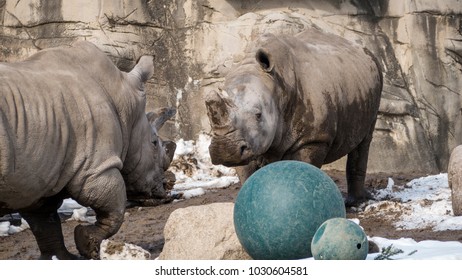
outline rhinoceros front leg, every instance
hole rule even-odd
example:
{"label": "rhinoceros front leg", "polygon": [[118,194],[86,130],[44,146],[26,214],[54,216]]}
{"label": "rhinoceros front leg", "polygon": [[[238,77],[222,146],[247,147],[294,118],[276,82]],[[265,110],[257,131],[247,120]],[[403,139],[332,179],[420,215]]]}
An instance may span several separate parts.
{"label": "rhinoceros front leg", "polygon": [[251,161],[250,163],[244,166],[241,166],[235,167],[235,169],[241,184],[243,184],[247,179],[249,177],[255,172],[262,167],[270,163],[269,162],[263,158],[259,158],[259,159]]}
{"label": "rhinoceros front leg", "polygon": [[123,221],[125,209],[126,195],[125,185],[119,170],[114,167],[103,172],[90,177],[86,182],[81,191],[75,199],[80,203],[90,207],[96,212],[96,223],[88,226],[78,225],[75,229],[74,234],[76,246],[80,254],[86,258],[99,259],[99,248],[102,240],[110,237],[118,231]]}
{"label": "rhinoceros front leg", "polygon": [[54,256],[61,260],[73,259],[77,259],[77,256],[73,255],[66,249],[62,233],[61,222],[57,210],[62,202],[62,199],[53,197],[46,200],[42,206],[36,209],[28,211],[20,211],[21,216],[27,221],[36,240],[41,253],[40,259],[46,259],[50,260]]}
{"label": "rhinoceros front leg", "polygon": [[284,156],[283,160],[296,160],[306,162],[311,164],[319,168],[324,164],[324,161],[328,152],[328,148],[327,144],[321,143],[314,144],[309,144],[302,147],[292,154]]}

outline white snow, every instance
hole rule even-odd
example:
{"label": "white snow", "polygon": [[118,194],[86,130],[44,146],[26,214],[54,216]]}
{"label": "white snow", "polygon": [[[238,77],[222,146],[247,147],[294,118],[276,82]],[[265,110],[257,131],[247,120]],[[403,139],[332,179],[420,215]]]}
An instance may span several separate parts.
{"label": "white snow", "polygon": [[205,194],[205,190],[202,188],[193,188],[195,189],[185,190],[183,193],[183,198],[185,199],[189,199],[193,197],[201,196]]}
{"label": "white snow", "polygon": [[370,201],[366,207],[364,215],[381,213],[386,218],[387,213],[395,213],[404,212],[400,219],[394,222],[397,229],[407,229],[430,228],[434,231],[455,230],[462,230],[462,217],[453,216],[451,197],[451,191],[448,185],[448,181],[447,174],[439,174],[426,177],[419,178],[412,180],[403,186],[395,186],[393,180],[389,179],[388,186],[384,189],[379,191],[375,196],[379,201]]}
{"label": "white snow", "polygon": [[0,225],[0,236],[8,236],[8,234],[10,226],[10,222],[6,221],[7,222],[1,222]]}
{"label": "white snow", "polygon": [[62,204],[60,208],[59,207],[58,212],[64,212],[62,213],[69,212],[73,212],[73,210],[82,208],[83,206],[77,203],[75,200],[71,199],[64,199]]}
{"label": "white snow", "polygon": [[88,210],[88,208],[86,207],[80,207],[82,208],[74,209],[73,210],[72,216],[68,219],[65,221],[71,221],[73,220],[81,222],[95,223],[96,221],[96,217],[94,216],[87,216]]}
{"label": "white snow", "polygon": [[100,259],[103,260],[149,260],[151,255],[149,252],[138,246],[133,244],[119,242],[108,240],[103,240],[100,246]]}
{"label": "white snow", "polygon": [[21,223],[19,226],[11,225],[12,224],[8,221],[4,222],[0,222],[0,236],[6,236],[14,234],[30,228],[28,223],[23,219],[21,217]]}
{"label": "white snow", "polygon": [[[439,241],[429,240],[417,242],[410,238],[402,238],[395,240],[391,240],[379,237],[373,237],[368,239],[376,243],[381,249],[391,245],[395,248],[403,251],[404,252],[390,257],[392,258],[390,259],[399,260],[405,259],[408,260],[462,260],[462,243],[457,241]],[[380,253],[368,254],[367,260],[374,260]]]}
{"label": "white snow", "polygon": [[187,199],[196,196],[205,194],[207,190],[225,188],[230,186],[239,182],[239,180],[234,169],[219,165],[212,165],[208,149],[211,140],[210,136],[203,134],[199,134],[197,141],[191,140],[186,141],[182,139],[176,142],[177,146],[173,160],[169,170],[175,174],[176,182],[171,194],[183,193],[183,198]]}

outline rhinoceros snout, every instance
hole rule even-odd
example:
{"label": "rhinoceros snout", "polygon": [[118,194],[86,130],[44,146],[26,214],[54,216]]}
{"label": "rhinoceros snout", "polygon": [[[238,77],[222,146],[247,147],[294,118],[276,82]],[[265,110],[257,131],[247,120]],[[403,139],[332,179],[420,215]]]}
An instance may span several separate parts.
{"label": "rhinoceros snout", "polygon": [[254,155],[253,151],[248,147],[247,143],[242,143],[240,147],[240,151],[241,161],[246,162],[246,163],[252,159]]}
{"label": "rhinoceros snout", "polygon": [[211,158],[212,164],[218,165],[219,164],[224,165],[229,167],[236,166],[245,165],[252,159],[253,155],[252,151],[249,146],[248,143],[242,140],[234,141],[227,139],[213,138],[209,147],[209,153]]}

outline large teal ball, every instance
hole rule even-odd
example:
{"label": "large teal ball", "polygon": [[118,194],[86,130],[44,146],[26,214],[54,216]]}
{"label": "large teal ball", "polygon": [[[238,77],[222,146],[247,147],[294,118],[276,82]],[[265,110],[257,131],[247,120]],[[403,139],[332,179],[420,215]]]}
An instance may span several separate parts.
{"label": "large teal ball", "polygon": [[352,221],[342,218],[334,218],[326,221],[320,226],[313,237],[311,247],[314,259],[317,260],[365,260],[368,253],[368,242],[366,234],[361,227]]}
{"label": "large teal ball", "polygon": [[306,163],[298,161],[280,161],[268,165],[253,173],[244,183],[236,198],[234,210],[234,223],[237,236],[244,249],[253,259],[298,259],[311,257],[311,241],[317,229],[324,221],[336,217],[345,217],[346,213],[343,198],[337,186],[328,175],[318,168]]}

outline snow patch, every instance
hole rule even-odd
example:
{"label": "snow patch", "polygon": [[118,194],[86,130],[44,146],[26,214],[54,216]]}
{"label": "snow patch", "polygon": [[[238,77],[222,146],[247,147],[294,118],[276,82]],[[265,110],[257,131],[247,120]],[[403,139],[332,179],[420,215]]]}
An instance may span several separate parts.
{"label": "snow patch", "polygon": [[380,215],[388,218],[394,222],[396,229],[407,229],[430,228],[434,231],[455,230],[462,230],[462,217],[455,217],[452,210],[451,191],[448,185],[448,179],[447,173],[445,173],[414,179],[403,186],[396,186],[391,178],[386,188],[378,191],[375,196],[378,201],[370,201],[364,210],[364,215]]}
{"label": "snow patch", "polygon": [[[394,240],[391,240],[380,237],[373,237],[368,239],[372,241],[382,249],[391,245],[396,248],[402,250],[403,252],[392,257],[392,259],[398,260],[402,259],[411,260],[462,260],[462,243],[455,241],[437,241],[429,240],[417,242],[410,238],[402,238]],[[372,260],[381,253],[368,254],[367,260]]]}
{"label": "snow patch", "polygon": [[96,217],[94,216],[87,216],[88,210],[88,208],[84,207],[77,209],[73,209],[73,213],[71,217],[65,221],[77,221],[82,222],[95,223],[96,221]]}
{"label": "snow patch", "polygon": [[149,260],[151,256],[150,253],[139,246],[132,244],[121,242],[108,240],[103,240],[100,246],[100,259],[103,260]]}
{"label": "snow patch", "polygon": [[176,142],[177,146],[173,160],[168,170],[175,174],[176,182],[171,194],[182,194],[185,199],[205,194],[207,190],[214,189],[226,188],[239,182],[239,180],[234,169],[219,165],[212,165],[208,150],[211,140],[210,136],[203,133],[198,136],[197,141],[191,140],[186,141],[181,139]]}
{"label": "snow patch", "polygon": [[22,218],[21,219],[21,224],[18,226],[13,225],[8,221],[4,222],[0,222],[0,236],[6,236],[14,234],[25,230],[30,228],[29,224]]}

